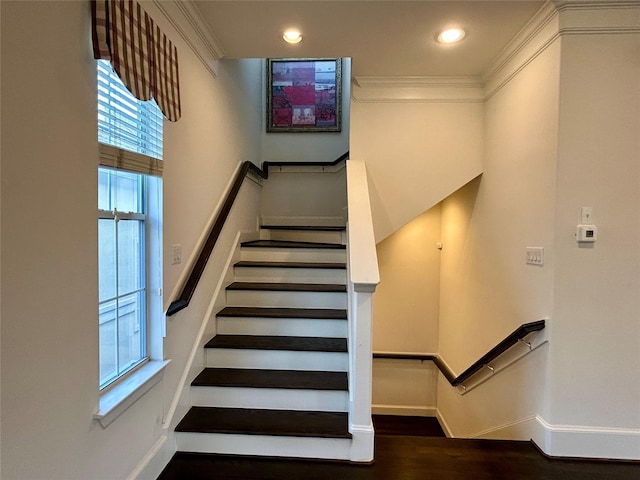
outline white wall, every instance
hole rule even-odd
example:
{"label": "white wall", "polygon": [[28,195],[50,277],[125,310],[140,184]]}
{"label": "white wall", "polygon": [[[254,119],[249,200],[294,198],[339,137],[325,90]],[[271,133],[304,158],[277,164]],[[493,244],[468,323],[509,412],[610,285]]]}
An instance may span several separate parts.
{"label": "white wall", "polygon": [[[558,41],[544,51],[485,104],[485,146],[483,175],[444,201],[442,207],[443,245],[441,269],[439,352],[458,375],[523,323],[549,318],[552,310],[553,270],[554,266],[555,168],[557,145],[557,113],[560,47]],[[545,356],[537,351],[488,383],[462,397],[441,377],[438,387],[438,408],[453,436],[474,436],[494,427],[520,421],[542,410],[545,385]],[[545,267],[525,265],[526,246],[545,247]]]}
{"label": "white wall", "polygon": [[[48,3],[2,2],[2,126],[3,130],[2,249],[2,418],[3,478],[62,478],[87,473],[94,449],[105,447],[105,440],[92,420],[97,404],[98,346],[97,323],[97,232],[95,219],[97,191],[96,94],[95,64],[90,53],[88,4],[82,2]],[[122,461],[130,463],[145,450],[134,444]],[[44,48],[43,39],[56,44],[56,49]],[[141,433],[128,431],[134,441],[140,439]],[[151,404],[158,399],[149,397]]]}
{"label": "white wall", "polygon": [[[439,288],[440,276],[440,252],[435,245],[441,239],[441,207],[437,204],[382,241],[376,246],[381,281],[374,296],[373,325],[373,352],[434,354],[438,352]],[[435,416],[436,400],[437,370],[432,362],[412,360],[373,359],[373,401],[374,413]]]}
{"label": "white wall", "polygon": [[378,243],[479,174],[482,168],[483,120],[483,103],[419,103],[374,101],[356,101],[352,102],[351,157],[363,159],[367,163],[367,167],[376,239]]}
{"label": "white wall", "polygon": [[306,167],[299,169],[288,167],[281,172],[274,168],[269,169],[269,177],[264,183],[262,194],[262,212],[263,224],[277,225],[295,222],[300,225],[344,225],[346,218],[347,197],[346,184],[346,171],[344,163],[331,171],[307,171],[312,167]]}
{"label": "white wall", "polygon": [[[586,447],[574,437],[569,442],[559,441],[549,446],[559,454],[572,454],[579,448],[606,454],[619,443],[614,438],[629,438],[630,431],[615,430],[622,428],[635,429],[635,442],[631,453],[628,440],[626,453],[640,459],[640,219],[638,212],[640,201],[640,62],[640,34],[620,34],[568,36],[562,39],[562,64],[558,158],[555,250],[557,259],[554,291],[548,422],[586,431]],[[598,241],[590,248],[577,246],[574,235],[582,206],[593,206],[593,218],[598,228]],[[626,452],[620,445],[616,454]],[[613,439],[597,433],[613,435]],[[636,7],[636,22],[640,12]]]}
{"label": "white wall", "polygon": [[441,236],[441,210],[439,204],[425,212],[377,245],[378,262],[381,280],[374,297],[373,347],[375,352],[420,353],[436,353],[438,349],[439,290],[440,276],[440,251],[435,247]]}
{"label": "white wall", "polygon": [[[203,319],[185,314],[168,322],[164,357],[173,358],[163,381],[104,430],[92,418],[98,406],[97,243],[96,212],[97,186],[96,99],[96,68],[90,44],[90,11],[88,1],[2,2],[2,207],[2,477],[8,479],[125,479],[166,432],[162,423],[186,365],[185,360]],[[165,238],[165,295],[172,291],[185,265],[170,266],[168,251],[173,243],[183,244],[183,259],[188,259],[238,162],[259,157],[260,100],[259,65],[242,62],[219,62],[218,77],[214,79],[150,1],[143,5],[179,48],[183,117],[177,124],[165,124],[164,234]],[[257,197],[250,189],[243,197],[253,228],[257,211]],[[255,87],[238,87],[256,79]]]}
{"label": "white wall", "polygon": [[306,161],[311,162],[330,162],[338,158],[349,150],[350,123],[351,69],[351,58],[343,58],[342,65],[342,125],[341,132],[309,133],[266,133],[266,74],[264,63],[261,75],[262,83],[265,87],[261,103],[262,107],[262,124],[261,145],[262,161],[281,162],[289,161],[294,162]]}

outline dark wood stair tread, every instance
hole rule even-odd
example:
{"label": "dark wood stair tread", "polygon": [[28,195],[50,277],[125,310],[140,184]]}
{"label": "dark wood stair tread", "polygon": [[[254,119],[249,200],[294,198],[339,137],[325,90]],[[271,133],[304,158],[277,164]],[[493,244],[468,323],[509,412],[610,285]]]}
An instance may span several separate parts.
{"label": "dark wood stair tread", "polygon": [[240,245],[243,247],[264,248],[295,248],[293,249],[304,248],[329,249],[337,249],[342,250],[346,249],[346,245],[338,244],[334,243],[312,242],[288,241],[275,240],[256,240],[254,241],[244,242]]}
{"label": "dark wood stair tread", "polygon": [[319,262],[273,262],[263,261],[265,262],[257,261],[240,261],[233,266],[238,267],[247,267],[270,268],[297,268],[320,269],[346,269],[346,263],[325,262],[327,263]]}
{"label": "dark wood stair tread", "polygon": [[266,291],[284,291],[307,292],[326,292],[330,293],[337,292],[339,293],[346,292],[346,285],[334,284],[297,283],[256,282],[234,282],[227,287],[227,290],[243,290]]}
{"label": "dark wood stair tread", "polygon": [[198,386],[267,388],[296,389],[325,390],[337,390],[346,391],[348,386],[347,372],[312,371],[247,369],[221,368],[205,368],[194,380],[191,385]]}
{"label": "dark wood stair tread", "polygon": [[217,316],[228,317],[244,317],[273,318],[289,318],[312,319],[324,319],[347,320],[347,311],[344,309],[327,309],[305,308],[284,308],[262,307],[226,307],[217,313]]}
{"label": "dark wood stair tread", "polygon": [[263,225],[259,228],[269,230],[280,230],[303,231],[330,231],[334,232],[339,231],[345,231],[347,227],[343,226],[313,226],[309,225],[303,226],[272,225]]}
{"label": "dark wood stair tread", "polygon": [[242,335],[215,335],[205,346],[205,348],[257,349],[262,350],[308,351],[327,352],[347,352],[347,342],[345,338],[309,337],[273,336]]}
{"label": "dark wood stair tread", "polygon": [[348,439],[352,437],[348,431],[348,414],[341,412],[326,412],[229,408],[206,407],[192,407],[176,427],[176,432],[213,433],[263,435],[307,437],[340,438]]}

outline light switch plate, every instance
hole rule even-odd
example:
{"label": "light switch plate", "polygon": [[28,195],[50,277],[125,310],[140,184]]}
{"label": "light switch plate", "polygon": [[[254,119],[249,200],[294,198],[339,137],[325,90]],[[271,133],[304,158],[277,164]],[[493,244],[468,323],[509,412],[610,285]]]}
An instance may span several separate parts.
{"label": "light switch plate", "polygon": [[544,247],[526,247],[526,263],[531,265],[544,266]]}
{"label": "light switch plate", "polygon": [[175,244],[177,245],[172,245],[172,264],[180,264],[181,262],[181,256],[182,254],[181,249],[181,245],[179,244]]}

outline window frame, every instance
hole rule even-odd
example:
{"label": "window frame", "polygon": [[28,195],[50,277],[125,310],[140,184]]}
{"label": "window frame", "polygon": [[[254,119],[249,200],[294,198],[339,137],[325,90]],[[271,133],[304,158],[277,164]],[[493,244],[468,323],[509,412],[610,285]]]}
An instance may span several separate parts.
{"label": "window frame", "polygon": [[[139,212],[124,212],[114,209],[110,210],[98,209],[97,220],[112,219],[117,223],[121,221],[141,221],[140,235],[145,237],[140,241],[140,275],[143,280],[143,288],[135,290],[143,304],[140,322],[142,354],[138,360],[121,370],[119,364],[119,336],[115,335],[115,349],[116,374],[103,381],[102,374],[101,343],[98,339],[98,352],[99,373],[97,382],[100,393],[100,410],[95,416],[102,425],[104,415],[110,416],[114,397],[120,401],[135,395],[140,386],[139,382],[148,383],[147,375],[156,378],[168,362],[163,360],[163,338],[166,334],[162,295],[162,171],[163,167],[162,154],[165,119],[155,101],[142,102],[128,92],[115,73],[108,61],[98,59],[96,63],[97,107],[97,123],[96,134],[99,149],[98,172],[102,169],[139,175],[139,202],[142,208]],[[127,102],[137,117],[138,126],[128,130],[131,125],[127,125],[127,141],[123,142],[113,136],[120,132],[117,118],[109,117],[110,102],[114,99],[117,103],[124,94]],[[100,329],[100,307],[108,302],[133,293],[119,294],[116,269],[115,298],[98,300],[97,310],[98,318],[98,329]],[[113,132],[105,132],[105,118],[116,125]],[[129,134],[138,135],[137,141],[132,142]],[[145,144],[145,135],[151,137],[151,144]],[[113,88],[117,91],[112,97],[108,91]],[[115,320],[118,321],[117,303],[115,309]],[[113,141],[110,145],[100,140]],[[109,82],[104,81],[105,73]],[[117,249],[117,236],[114,240]],[[108,208],[112,208],[113,204],[109,203]],[[128,146],[135,150],[126,150]]]}
{"label": "window frame", "polygon": [[[147,176],[133,172],[125,172],[137,176],[139,212],[121,212],[114,208],[110,210],[98,209],[98,220],[113,220],[115,224],[115,279],[116,289],[115,296],[99,300],[98,305],[99,318],[101,306],[116,301],[115,312],[115,325],[116,331],[115,352],[115,375],[109,377],[104,381],[99,377],[99,387],[101,391],[107,389],[113,384],[119,382],[131,372],[139,368],[150,360],[150,325],[149,268],[149,242],[150,228],[148,220],[148,200],[147,196],[148,188],[148,180]],[[118,284],[119,273],[118,244],[118,227],[120,221],[133,221],[140,222],[139,227],[141,237],[139,246],[140,270],[137,274],[141,279],[141,287],[131,291],[120,292]],[[118,332],[119,324],[119,299],[142,293],[143,301],[141,307],[142,312],[138,320],[140,324],[140,340],[141,356],[123,368],[119,363],[120,357],[120,337]],[[100,166],[98,170],[110,171],[111,170]],[[108,189],[111,193],[111,184]],[[103,345],[99,344],[100,350]],[[99,319],[99,328],[101,324]]]}

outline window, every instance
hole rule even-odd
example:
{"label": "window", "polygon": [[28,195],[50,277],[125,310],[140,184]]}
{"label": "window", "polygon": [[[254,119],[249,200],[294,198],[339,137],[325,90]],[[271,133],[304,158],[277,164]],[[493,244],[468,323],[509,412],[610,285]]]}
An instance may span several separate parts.
{"label": "window", "polygon": [[98,196],[99,346],[100,372],[99,385],[102,390],[159,353],[152,343],[153,332],[158,330],[153,324],[154,319],[162,318],[161,285],[161,185],[162,125],[162,115],[154,102],[142,102],[134,98],[122,84],[107,61],[98,61],[98,139],[100,146],[100,166],[98,170]]}
{"label": "window", "polygon": [[130,94],[110,65],[107,60],[98,60],[98,141],[103,144],[110,145],[158,159],[162,159],[162,114],[154,100],[145,102],[138,100]]}

